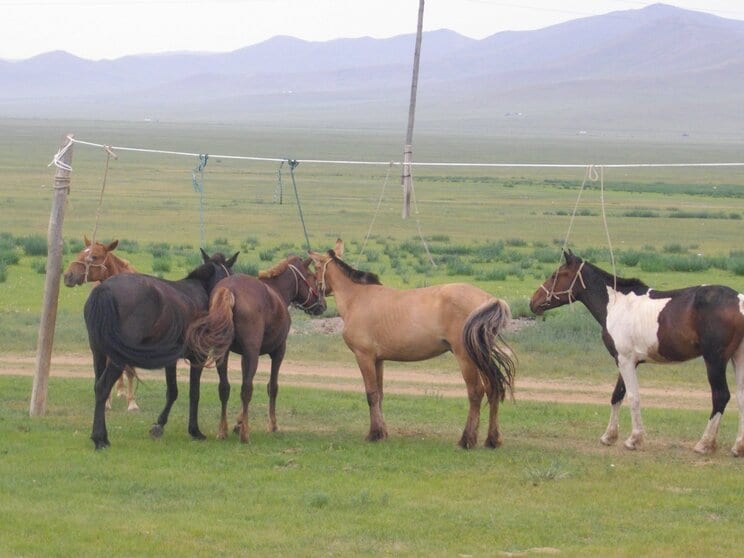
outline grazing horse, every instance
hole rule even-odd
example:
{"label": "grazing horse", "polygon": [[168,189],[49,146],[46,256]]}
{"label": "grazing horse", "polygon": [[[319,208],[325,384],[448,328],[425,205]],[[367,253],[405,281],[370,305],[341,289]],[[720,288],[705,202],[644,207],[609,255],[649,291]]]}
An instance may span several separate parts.
{"label": "grazing horse", "polygon": [[654,291],[639,280],[615,277],[568,251],[564,253],[565,262],[535,292],[530,303],[531,310],[539,315],[545,311],[577,300],[584,304],[602,328],[602,338],[607,349],[614,358],[619,370],[619,376],[612,396],[609,425],[601,438],[602,444],[611,445],[618,439],[619,410],[627,389],[631,408],[632,432],[623,445],[629,449],[638,449],[644,438],[636,371],[637,365],[644,362],[666,363],[686,361],[699,356],[703,356],[712,393],[712,411],[706,429],[693,450],[704,455],[714,450],[720,421],[730,396],[725,374],[728,360],[734,363],[740,419],[739,431],[732,453],[736,456],[744,455],[744,295],[726,286],[696,286],[668,291]]}
{"label": "grazing horse", "polygon": [[[188,324],[208,309],[209,296],[215,284],[229,274],[238,254],[227,260],[220,252],[210,257],[202,250],[203,264],[180,281],[171,281],[140,274],[119,274],[105,281],[92,291],[85,305],[84,313],[95,369],[95,410],[91,437],[97,450],[110,445],[105,424],[105,402],[114,384],[122,374],[124,366],[129,365],[150,369],[165,367],[167,389],[166,404],[151,432],[155,438],[161,435],[173,403],[178,396],[176,370],[177,359],[191,357],[185,342],[185,335]],[[204,439],[198,427],[196,412],[198,405],[198,381],[202,367],[192,362],[190,372],[190,395],[189,432],[194,438]]]}
{"label": "grazing horse", "polygon": [[271,359],[270,378],[267,387],[269,397],[268,430],[277,431],[275,408],[278,391],[278,374],[286,349],[286,344],[291,322],[287,306],[294,304],[309,314],[318,315],[326,310],[326,302],[318,290],[314,276],[308,269],[311,260],[302,261],[298,256],[290,256],[269,270],[260,273],[258,279],[244,274],[233,275],[219,282],[211,293],[209,313],[191,324],[187,333],[187,341],[193,353],[215,358],[219,377],[219,394],[222,405],[218,439],[227,438],[227,423],[226,412],[230,389],[227,373],[228,355],[232,351],[241,355],[242,381],[241,395],[242,409],[235,428],[242,442],[248,442],[248,407],[253,391],[253,382],[260,354],[269,354]]}
{"label": "grazing horse", "polygon": [[342,260],[343,243],[339,238],[335,248],[325,254],[310,252],[316,268],[316,278],[323,294],[335,296],[338,311],[344,322],[343,338],[355,356],[363,378],[370,414],[370,428],[366,440],[373,441],[384,439],[388,434],[382,411],[384,361],[422,361],[452,351],[459,365],[466,385],[470,405],[466,423],[459,444],[463,449],[476,446],[482,398],[487,395],[490,412],[488,430],[485,446],[493,448],[502,444],[498,421],[498,408],[507,391],[512,392],[515,364],[512,353],[500,335],[511,316],[508,304],[471,285],[458,283],[405,290],[399,290],[382,286],[374,274],[353,269]]}
{"label": "grazing horse", "polygon": [[[126,260],[120,258],[113,253],[118,244],[118,239],[107,245],[98,242],[94,244],[84,235],[84,243],[85,247],[69,265],[63,276],[65,285],[70,288],[88,282],[100,282],[119,273],[137,273],[136,269]],[[135,380],[137,380],[136,370],[130,366],[126,366],[123,374],[117,382],[117,396],[121,397],[125,394],[124,387],[124,377],[127,377],[127,388],[126,392],[128,407],[128,411],[139,411],[134,395]],[[107,409],[111,409],[111,395],[106,404]]]}

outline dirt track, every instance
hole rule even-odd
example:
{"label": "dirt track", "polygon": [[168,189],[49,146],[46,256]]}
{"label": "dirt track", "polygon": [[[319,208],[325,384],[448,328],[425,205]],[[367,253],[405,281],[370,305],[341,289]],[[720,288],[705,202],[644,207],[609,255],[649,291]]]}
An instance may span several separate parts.
{"label": "dirt track", "polygon": [[[606,384],[584,383],[577,381],[563,382],[517,377],[514,400],[545,401],[572,403],[608,404],[614,382],[614,376],[608,374]],[[385,372],[385,393],[424,395],[439,397],[466,397],[464,383],[453,362],[453,373],[441,372],[431,373],[415,370],[395,369],[389,366]],[[313,365],[285,362],[280,373],[280,385],[358,392],[362,394],[363,386],[358,368],[335,365],[331,366]],[[710,404],[710,394],[708,390],[647,387],[641,384],[640,393],[643,407],[698,409],[708,411]],[[92,378],[91,356],[86,354],[69,354],[52,356],[51,377]],[[7,354],[1,354],[0,359],[0,375],[34,376],[35,357]],[[256,378],[256,383],[264,383],[268,380],[269,360],[262,356]],[[240,381],[239,360],[233,359],[229,368],[231,381]],[[179,381],[188,381],[187,366],[182,362],[179,366]],[[207,370],[203,377],[205,381],[216,381],[216,374]],[[141,373],[146,380],[149,374],[162,375],[159,371]]]}

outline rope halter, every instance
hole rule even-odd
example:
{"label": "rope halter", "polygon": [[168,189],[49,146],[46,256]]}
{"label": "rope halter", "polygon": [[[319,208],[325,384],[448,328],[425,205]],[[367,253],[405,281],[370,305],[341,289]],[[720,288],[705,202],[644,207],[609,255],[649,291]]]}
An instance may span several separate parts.
{"label": "rope halter", "polygon": [[[108,251],[106,255],[101,263],[93,263],[91,259],[90,253],[85,257],[83,261],[76,260],[70,265],[74,265],[76,264],[84,266],[84,282],[88,282],[89,278],[90,268],[101,268],[103,274],[108,274],[108,269],[105,264],[110,254]],[[108,277],[104,277],[100,280],[106,279]]]}
{"label": "rope halter", "polygon": [[580,281],[582,287],[586,290],[586,285],[583,278],[582,271],[586,262],[582,261],[568,288],[562,291],[555,291],[555,287],[557,280],[557,272],[550,289],[546,288],[544,283],[540,287],[547,295],[546,301],[549,302],[555,299],[559,299],[561,295],[568,295],[568,303],[571,304],[576,298],[573,292],[574,287],[577,281]]}
{"label": "rope halter", "polygon": [[[309,282],[302,272],[293,264],[289,264],[288,267],[291,270],[295,280],[296,293],[293,299],[296,306],[305,311],[308,311],[320,305],[320,298],[318,292]],[[300,295],[300,280],[308,287],[308,293],[304,301],[300,303],[296,301]],[[315,297],[315,301],[311,303],[312,297]]]}

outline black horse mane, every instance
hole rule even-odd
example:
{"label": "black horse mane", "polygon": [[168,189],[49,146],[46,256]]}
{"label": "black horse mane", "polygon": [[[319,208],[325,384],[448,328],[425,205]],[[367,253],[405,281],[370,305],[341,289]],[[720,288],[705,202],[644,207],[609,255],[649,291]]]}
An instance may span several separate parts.
{"label": "black horse mane", "polygon": [[644,282],[637,278],[627,278],[617,277],[610,273],[600,268],[595,265],[585,261],[585,266],[591,269],[600,276],[603,282],[608,285],[616,286],[617,290],[625,294],[632,292],[636,294],[642,294],[647,292],[650,288]]}
{"label": "black horse mane", "polygon": [[333,250],[329,250],[328,254],[332,259],[336,263],[346,276],[350,278],[354,282],[360,284],[366,284],[381,285],[381,283],[378,276],[374,273],[357,270],[353,268],[337,256]]}

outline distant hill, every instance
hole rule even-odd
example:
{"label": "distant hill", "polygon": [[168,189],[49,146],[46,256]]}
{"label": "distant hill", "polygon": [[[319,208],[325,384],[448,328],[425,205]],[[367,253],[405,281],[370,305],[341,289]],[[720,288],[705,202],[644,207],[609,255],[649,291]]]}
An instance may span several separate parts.
{"label": "distant hill", "polygon": [[[564,134],[587,133],[628,137],[675,136],[744,140],[744,23],[657,3],[644,8],[579,19],[534,31],[498,33],[479,41],[444,29],[424,34],[416,120],[417,129],[500,134]],[[175,53],[129,56],[113,60],[89,61],[61,52],[51,52],[21,61],[0,61],[0,115],[8,117],[66,117],[91,119],[212,121],[403,129],[406,121],[415,36],[411,34],[385,39],[367,38],[312,42],[282,36],[228,53]]]}

